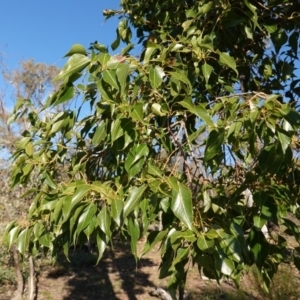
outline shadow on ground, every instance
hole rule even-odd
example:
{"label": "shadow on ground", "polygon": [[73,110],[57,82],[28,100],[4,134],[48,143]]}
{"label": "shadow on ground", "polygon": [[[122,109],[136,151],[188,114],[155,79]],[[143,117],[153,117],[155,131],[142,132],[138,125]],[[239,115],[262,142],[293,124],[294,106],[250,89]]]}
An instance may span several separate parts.
{"label": "shadow on ground", "polygon": [[113,250],[107,249],[103,257],[97,266],[95,266],[97,259],[97,255],[79,250],[76,250],[70,253],[70,263],[63,257],[59,257],[57,267],[47,275],[48,278],[60,280],[60,277],[70,277],[65,283],[65,289],[66,295],[60,298],[66,300],[81,300],[96,299],[119,300],[128,299],[137,300],[139,295],[146,293],[145,289],[154,285],[149,279],[149,275],[144,273],[140,270],[143,266],[152,267],[157,270],[157,266],[150,259],[142,259],[136,264],[135,260],[131,253],[130,249],[126,246],[121,244],[116,244]]}

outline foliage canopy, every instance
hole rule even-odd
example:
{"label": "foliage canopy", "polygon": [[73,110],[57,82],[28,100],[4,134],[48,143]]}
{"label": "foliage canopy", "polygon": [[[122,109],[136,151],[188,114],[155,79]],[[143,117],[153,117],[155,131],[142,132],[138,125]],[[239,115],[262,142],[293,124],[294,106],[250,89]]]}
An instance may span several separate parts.
{"label": "foliage canopy", "polygon": [[[160,277],[169,277],[169,287],[174,298],[176,288],[184,283],[187,262],[191,260],[218,281],[222,276],[230,276],[238,285],[242,272],[255,263],[262,274],[266,288],[282,260],[287,241],[278,233],[272,231],[267,239],[260,229],[270,221],[279,226],[286,226],[288,233],[300,241],[299,229],[286,215],[291,212],[298,216],[299,178],[297,165],[300,118],[296,100],[300,93],[300,87],[295,66],[299,51],[299,15],[296,1],[220,0],[216,1],[172,0],[121,0],[122,10],[104,10],[105,17],[120,16],[116,40],[111,44],[114,51],[121,42],[126,44],[120,55],[110,55],[107,47],[96,42],[86,49],[81,45],[74,45],[67,54],[70,58],[55,80],[63,81],[58,91],[51,95],[40,112],[32,109],[30,100],[19,99],[14,111],[15,120],[20,115],[27,114],[31,127],[17,144],[18,149],[13,156],[12,186],[27,183],[33,171],[40,174],[36,186],[27,191],[32,195],[32,203],[26,220],[13,221],[8,227],[5,238],[9,247],[15,242],[20,253],[37,251],[42,247],[51,251],[53,257],[62,249],[67,256],[71,244],[83,243],[89,238],[96,239],[100,259],[116,231],[130,241],[132,252],[137,257],[137,241],[162,211],[163,230],[149,233],[143,254],[149,251],[160,242],[162,259]],[[79,95],[81,100],[78,106],[45,116],[44,112],[71,101]],[[134,48],[133,29],[136,35],[141,52],[138,57],[130,54]],[[249,188],[254,205],[248,206],[242,194]],[[300,261],[295,257],[296,266],[300,268]]]}

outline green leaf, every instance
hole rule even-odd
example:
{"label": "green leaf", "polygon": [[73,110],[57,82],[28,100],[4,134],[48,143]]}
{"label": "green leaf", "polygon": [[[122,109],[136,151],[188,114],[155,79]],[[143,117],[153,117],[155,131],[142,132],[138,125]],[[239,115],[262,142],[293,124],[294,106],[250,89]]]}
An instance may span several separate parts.
{"label": "green leaf", "polygon": [[240,242],[233,236],[227,235],[220,238],[220,246],[227,257],[238,263],[242,263],[243,261],[243,259],[241,251]]}
{"label": "green leaf", "polygon": [[72,210],[71,209],[72,196],[70,195],[68,196],[67,196],[63,199],[63,203],[62,210],[63,220],[64,222],[69,219],[70,214]]}
{"label": "green leaf", "polygon": [[216,156],[223,152],[222,151],[221,146],[224,140],[224,131],[222,131],[212,130],[209,135],[206,145],[204,157],[204,161],[207,162],[212,159]]}
{"label": "green leaf", "polygon": [[92,190],[100,194],[101,198],[108,204],[111,204],[111,201],[117,197],[117,194],[115,190],[111,188],[111,183],[108,181],[104,182],[94,181],[92,185],[91,186]]}
{"label": "green leaf", "polygon": [[110,228],[111,224],[111,217],[109,212],[106,206],[104,206],[101,211],[98,215],[97,217],[98,219],[99,226],[104,233],[110,238],[111,238],[112,233]]}
{"label": "green leaf", "polygon": [[67,81],[70,76],[74,74],[82,71],[85,67],[89,65],[90,61],[90,58],[84,55],[80,54],[75,54],[71,56],[71,57],[58,75],[54,78],[53,82],[63,80]]}
{"label": "green leaf", "polygon": [[253,218],[253,222],[254,226],[261,229],[267,222],[268,220],[266,217],[261,214],[259,215],[255,215]]}
{"label": "green leaf", "polygon": [[157,167],[151,163],[148,163],[147,165],[148,169],[147,170],[148,174],[153,175],[153,176],[162,178],[163,174],[162,170]]}
{"label": "green leaf", "polygon": [[281,146],[283,153],[286,153],[286,151],[289,146],[291,142],[291,137],[287,134],[288,133],[280,129],[278,129],[276,133],[277,133],[278,140],[280,141]]}
{"label": "green leaf", "polygon": [[111,125],[111,136],[112,142],[113,142],[123,135],[124,133],[124,132],[121,126],[121,122],[120,119],[117,119],[113,121]]}
{"label": "green leaf", "polygon": [[187,259],[190,251],[189,248],[190,247],[179,247],[177,250],[176,255],[172,263],[172,266],[175,266],[179,263]]}
{"label": "green leaf", "polygon": [[21,138],[18,142],[17,140],[16,145],[19,149],[25,149],[26,145],[31,141],[31,137],[25,137]]}
{"label": "green leaf", "polygon": [[30,142],[29,141],[25,147],[25,152],[29,157],[33,155],[34,150],[33,148],[33,144]]}
{"label": "green leaf", "polygon": [[204,63],[201,67],[202,72],[204,76],[206,84],[208,84],[209,79],[212,71],[213,69],[214,68],[210,65],[206,63]]}
{"label": "green leaf", "polygon": [[273,25],[264,25],[264,26],[270,34],[271,34],[277,31],[277,25],[275,24]]}
{"label": "green leaf", "polygon": [[247,37],[249,39],[253,39],[253,35],[252,28],[246,25],[245,25],[244,29]]}
{"label": "green leaf", "polygon": [[234,264],[232,260],[226,257],[222,250],[219,249],[215,264],[216,265],[216,269],[221,271],[222,274],[229,276],[232,274],[235,268]]}
{"label": "green leaf", "polygon": [[141,145],[135,145],[131,150],[126,160],[125,164],[125,168],[128,172],[130,170],[130,166],[131,168],[135,162],[139,160],[143,157],[148,156],[149,150],[147,146],[148,145],[143,144]]}
{"label": "green leaf", "polygon": [[83,231],[87,238],[90,239],[91,236],[95,230],[95,227],[96,229],[98,225],[98,221],[96,216],[94,216],[96,215],[92,216],[89,223],[88,224],[88,225]]}
{"label": "green leaf", "polygon": [[[59,222],[62,214],[62,209],[64,198],[59,198],[61,199],[57,199],[56,204],[54,208],[53,213],[51,215],[51,219],[50,217],[51,222],[55,223],[56,224],[61,223]],[[59,228],[60,226],[57,227]],[[56,229],[58,230],[60,229]]]}
{"label": "green leaf", "polygon": [[204,14],[208,12],[212,9],[213,5],[213,1],[209,1],[209,2],[201,6],[200,5],[199,12],[200,14]]}
{"label": "green leaf", "polygon": [[73,85],[69,86],[67,85],[63,90],[59,92],[56,98],[56,101],[52,104],[55,106],[62,104],[74,98],[75,94],[75,90]]}
{"label": "green leaf", "polygon": [[158,66],[155,66],[150,68],[149,77],[150,83],[152,87],[152,88],[157,89],[161,84],[165,75],[165,74],[162,68]]}
{"label": "green leaf", "polygon": [[143,104],[141,103],[137,103],[133,105],[132,110],[130,116],[133,120],[138,121],[144,123],[145,123],[143,116]]}
{"label": "green leaf", "polygon": [[96,240],[97,244],[98,256],[96,264],[97,265],[102,257],[105,250],[107,246],[107,243],[104,235],[100,233],[98,235],[97,233]]}
{"label": "green leaf", "polygon": [[282,79],[285,81],[291,79],[293,77],[295,68],[294,69],[294,65],[286,62],[283,62],[282,71]]}
{"label": "green leaf", "polygon": [[224,52],[221,52],[220,55],[220,62],[224,64],[225,64],[236,72],[237,75],[238,73],[238,72],[236,68],[236,63],[233,57],[231,57],[228,53]]}
{"label": "green leaf", "polygon": [[24,228],[26,229],[22,230],[17,239],[16,246],[17,249],[23,256],[25,253],[28,249],[29,244],[30,240],[31,229],[29,228]]}
{"label": "green leaf", "polygon": [[118,199],[113,199],[111,205],[111,215],[112,217],[119,227],[120,227],[123,222],[123,214],[124,202]]}
{"label": "green leaf", "polygon": [[210,209],[212,204],[211,199],[207,191],[205,190],[203,193],[203,198],[204,212],[206,212]]}
{"label": "green leaf", "polygon": [[130,65],[122,63],[124,64],[120,64],[116,71],[117,78],[121,88],[121,93],[123,94],[125,90],[127,84],[127,80],[129,72],[129,66]]}
{"label": "green leaf", "polygon": [[54,134],[61,130],[62,128],[67,127],[68,127],[70,120],[73,119],[72,114],[71,112],[70,114],[67,112],[59,112],[53,119],[53,123],[51,127],[50,134]]}
{"label": "green leaf", "polygon": [[135,258],[137,259],[137,244],[138,240],[140,237],[140,231],[139,224],[135,218],[129,218],[128,223],[128,234],[129,234],[131,238],[130,240],[131,250]]}
{"label": "green leaf", "polygon": [[92,144],[95,146],[99,145],[104,139],[106,136],[106,126],[104,122],[101,123],[101,124],[96,127],[92,140]]}
{"label": "green leaf", "polygon": [[147,45],[144,57],[144,63],[145,65],[148,64],[151,58],[151,57],[156,49],[159,49],[159,46],[158,45],[151,42],[148,42]]}
{"label": "green leaf", "polygon": [[195,18],[197,16],[198,8],[197,10],[193,8],[186,10],[185,13],[187,19],[190,18]]}
{"label": "green leaf", "polygon": [[212,239],[207,240],[204,235],[200,235],[197,240],[197,245],[200,250],[205,251],[213,247],[214,245],[214,240]]}
{"label": "green leaf", "polygon": [[76,234],[78,235],[88,226],[90,221],[95,214],[97,210],[97,208],[92,202],[90,205],[86,206],[86,207],[80,215],[78,221],[76,228]]}
{"label": "green leaf", "polygon": [[191,192],[187,187],[180,183],[177,183],[178,186],[174,192],[175,196],[174,194],[171,204],[171,209],[177,218],[182,222],[191,230],[193,230],[193,217],[192,200],[192,196]]}
{"label": "green leaf", "polygon": [[46,232],[42,234],[41,235],[39,238],[39,240],[38,240],[41,245],[47,248],[50,248],[51,243],[51,239],[49,233]]}
{"label": "green leaf", "polygon": [[187,93],[188,95],[192,93],[192,86],[189,80],[184,72],[184,71],[179,70],[176,72],[170,72],[171,78],[177,79],[178,80],[182,82],[186,85],[187,89]]}
{"label": "green leaf", "polygon": [[98,55],[98,59],[102,66],[102,67],[106,67],[107,64],[110,60],[111,56],[107,53],[99,53]]}
{"label": "green leaf", "polygon": [[91,186],[90,185],[82,184],[79,183],[78,187],[73,195],[71,203],[71,209],[85,197],[87,193],[91,190]]}
{"label": "green leaf", "polygon": [[151,105],[151,109],[153,113],[157,116],[164,116],[168,113],[162,111],[161,108],[162,108],[160,104],[158,103],[154,103]]}
{"label": "green leaf", "polygon": [[204,107],[199,104],[200,105],[194,105],[194,104],[191,99],[189,97],[182,101],[178,103],[189,110],[189,112],[190,112],[196,115],[202,120],[209,125],[214,127],[215,125],[213,121],[211,116],[207,113],[207,111]]}
{"label": "green leaf", "polygon": [[57,106],[58,105],[66,102],[75,97],[75,90],[73,84],[71,83],[66,85],[61,86],[61,87],[58,91],[53,94],[49,96],[44,106],[44,110],[45,109],[53,105],[53,106]]}
{"label": "green leaf", "polygon": [[121,41],[120,37],[117,37],[115,41],[111,44],[111,47],[113,51],[117,49],[119,46]]}
{"label": "green leaf", "polygon": [[134,48],[134,44],[130,43],[126,46],[126,47],[121,50],[121,54],[122,56],[126,55]]}
{"label": "green leaf", "polygon": [[134,186],[130,188],[129,189],[128,197],[127,198],[124,204],[124,218],[128,218],[127,217],[137,206],[147,187],[146,185],[142,185],[138,187]]}
{"label": "green leaf", "polygon": [[131,178],[140,172],[141,172],[142,167],[147,156],[148,156],[149,150],[147,146],[148,145],[142,144],[144,145],[135,145],[130,151],[125,161],[125,168],[128,173],[129,178]]}
{"label": "green leaf", "polygon": [[[21,229],[19,226],[16,226],[9,230],[9,231],[6,237],[6,239],[8,243],[8,248],[10,249],[13,244],[18,236]],[[14,222],[15,224],[15,221]],[[7,232],[7,229],[6,230]]]}
{"label": "green leaf", "polygon": [[72,55],[76,54],[87,55],[87,51],[86,51],[85,47],[80,44],[74,44],[68,52],[64,57],[72,56]]}
{"label": "green leaf", "polygon": [[115,70],[105,70],[104,72],[103,70],[102,76],[104,81],[106,82],[112,87],[118,90],[119,90],[119,86],[117,81],[116,72]]}
{"label": "green leaf", "polygon": [[253,259],[259,269],[261,269],[268,255],[269,249],[269,243],[267,242],[265,237],[261,231],[257,231],[254,227],[250,232],[247,241],[248,239],[248,244],[250,248],[250,251],[252,254]]}
{"label": "green leaf", "polygon": [[280,112],[284,118],[286,120],[293,126],[297,127],[300,126],[300,116],[299,112],[294,109],[286,108],[288,109],[279,109]]}
{"label": "green leaf", "polygon": [[157,244],[158,243],[165,237],[166,237],[167,233],[168,233],[168,229],[161,231],[156,231],[150,232],[148,236],[147,237],[147,241],[145,244],[142,252],[142,256],[146,254],[152,250]]}

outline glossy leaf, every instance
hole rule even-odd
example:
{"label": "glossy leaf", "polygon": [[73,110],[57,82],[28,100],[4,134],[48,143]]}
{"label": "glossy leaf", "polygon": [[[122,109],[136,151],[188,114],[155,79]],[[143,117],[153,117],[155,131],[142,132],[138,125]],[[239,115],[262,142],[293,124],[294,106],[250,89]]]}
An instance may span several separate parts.
{"label": "glossy leaf", "polygon": [[95,132],[93,136],[92,142],[95,146],[99,144],[106,136],[106,128],[105,123],[101,123],[95,130]]}
{"label": "glossy leaf", "polygon": [[144,64],[147,64],[150,60],[152,56],[152,55],[155,51],[155,50],[159,48],[159,46],[151,42],[148,42],[147,45],[144,58]]}
{"label": "glossy leaf", "polygon": [[71,208],[72,208],[85,197],[86,194],[91,190],[91,186],[84,184],[79,184],[77,190],[76,188],[76,192],[73,195],[71,203]]}
{"label": "glossy leaf", "polygon": [[187,93],[190,94],[192,91],[192,86],[189,80],[186,75],[183,71],[180,71],[176,72],[170,72],[171,78],[174,78],[180,81],[186,85],[187,89]]}
{"label": "glossy leaf", "polygon": [[146,185],[142,185],[138,187],[135,187],[135,186],[129,189],[128,197],[127,198],[124,204],[124,218],[125,218],[135,209],[144,193],[147,187]]}
{"label": "glossy leaf", "polygon": [[158,66],[156,66],[151,68],[150,67],[149,78],[150,82],[153,89],[157,89],[161,84],[165,75],[165,74],[162,68]]}
{"label": "glossy leaf", "polygon": [[203,75],[204,75],[205,80],[206,84],[208,83],[210,76],[213,70],[213,67],[207,63],[204,63],[201,67]]}
{"label": "glossy leaf", "polygon": [[278,130],[277,133],[277,135],[281,145],[283,153],[285,153],[287,148],[289,147],[291,140],[290,136],[284,131],[282,130]]}
{"label": "glossy leaf", "polygon": [[102,234],[98,234],[96,237],[97,248],[98,252],[98,256],[96,264],[98,264],[103,255],[104,251],[106,250],[107,244],[105,240],[105,238]]}
{"label": "glossy leaf", "polygon": [[139,224],[136,219],[130,218],[129,217],[128,224],[128,232],[131,238],[130,244],[131,246],[131,250],[136,259],[137,259],[137,246],[138,240],[140,237],[140,229]]}
{"label": "glossy leaf", "polygon": [[117,80],[116,71],[114,70],[104,70],[102,76],[103,76],[103,80],[106,82],[112,87],[118,90],[119,88],[118,82]]}
{"label": "glossy leaf", "polygon": [[147,238],[147,241],[143,248],[142,255],[146,254],[152,250],[157,244],[158,243],[166,236],[168,232],[167,230],[162,230],[164,231],[156,231],[150,232]]}
{"label": "glossy leaf", "polygon": [[200,105],[194,105],[191,99],[192,98],[186,98],[185,100],[180,102],[181,105],[186,108],[191,112],[198,116],[201,119],[209,125],[212,126],[214,126],[214,122],[213,122],[211,117],[207,112],[207,110]]}
{"label": "glossy leaf", "polygon": [[30,228],[26,228],[22,230],[18,236],[16,243],[16,247],[19,252],[23,255],[24,255],[27,249],[29,244],[31,231]]}
{"label": "glossy leaf", "polygon": [[197,245],[200,250],[205,251],[213,247],[214,245],[214,240],[205,239],[205,236],[201,235],[199,237],[198,236]]}
{"label": "glossy leaf", "polygon": [[235,268],[233,261],[226,257],[222,251],[219,251],[217,259],[215,264],[217,269],[221,271],[222,274],[229,276],[232,274]]}
{"label": "glossy leaf", "polygon": [[87,53],[86,49],[85,48],[85,47],[80,44],[74,44],[68,52],[64,57],[73,56],[71,55],[77,54],[86,55]]}
{"label": "glossy leaf", "polygon": [[204,157],[205,161],[208,161],[212,159],[221,152],[221,146],[224,140],[224,132],[219,132],[216,130],[212,130],[214,131],[211,131],[208,138],[207,143],[205,150],[205,155]]}
{"label": "glossy leaf", "polygon": [[117,78],[121,88],[121,92],[124,93],[127,82],[127,78],[129,73],[129,65],[127,64],[122,64],[117,68],[116,72]]}
{"label": "glossy leaf", "polygon": [[67,63],[62,70],[54,80],[54,81],[67,80],[72,75],[78,72],[81,72],[85,67],[89,65],[90,61],[90,58],[82,54],[75,54],[71,56]]}
{"label": "glossy leaf", "polygon": [[110,238],[111,238],[112,233],[110,228],[111,226],[111,217],[109,212],[107,208],[108,207],[103,207],[101,211],[98,215],[97,217],[98,219],[99,226],[104,233]]}
{"label": "glossy leaf", "polygon": [[182,222],[191,230],[193,230],[193,219],[192,200],[192,196],[190,191],[187,187],[180,183],[178,183],[178,188],[174,191],[174,195],[171,204],[171,208],[177,218]]}
{"label": "glossy leaf", "polygon": [[232,69],[237,73],[238,73],[236,67],[236,63],[233,57],[232,57],[228,54],[229,53],[224,52],[220,53],[220,62],[224,64],[225,64]]}
{"label": "glossy leaf", "polygon": [[9,230],[9,231],[6,237],[6,239],[8,243],[8,248],[10,249],[18,236],[21,229],[19,226],[16,226]]}
{"label": "glossy leaf", "polygon": [[93,204],[89,204],[80,215],[79,217],[77,226],[76,231],[78,235],[82,231],[88,226],[91,219],[95,214],[97,210],[97,207]]}
{"label": "glossy leaf", "polygon": [[122,226],[121,225],[123,221],[123,214],[124,202],[118,199],[113,199],[111,205],[111,215],[114,220],[118,226]]}

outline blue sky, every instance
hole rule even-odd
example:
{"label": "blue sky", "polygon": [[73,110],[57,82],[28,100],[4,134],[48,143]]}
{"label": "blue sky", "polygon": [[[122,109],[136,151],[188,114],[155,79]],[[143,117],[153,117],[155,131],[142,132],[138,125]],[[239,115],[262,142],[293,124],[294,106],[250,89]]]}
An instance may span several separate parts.
{"label": "blue sky", "polygon": [[[77,0],[1,0],[0,19],[0,51],[5,67],[9,70],[16,69],[20,60],[26,60],[32,58],[37,62],[56,65],[62,67],[66,60],[62,58],[74,43],[79,43],[88,48],[90,43],[96,40],[100,43],[109,46],[114,40],[116,36],[115,30],[119,21],[116,17],[106,21],[102,13],[103,9],[118,9],[120,0],[85,0],[83,1]],[[0,90],[7,88],[0,75]]]}

